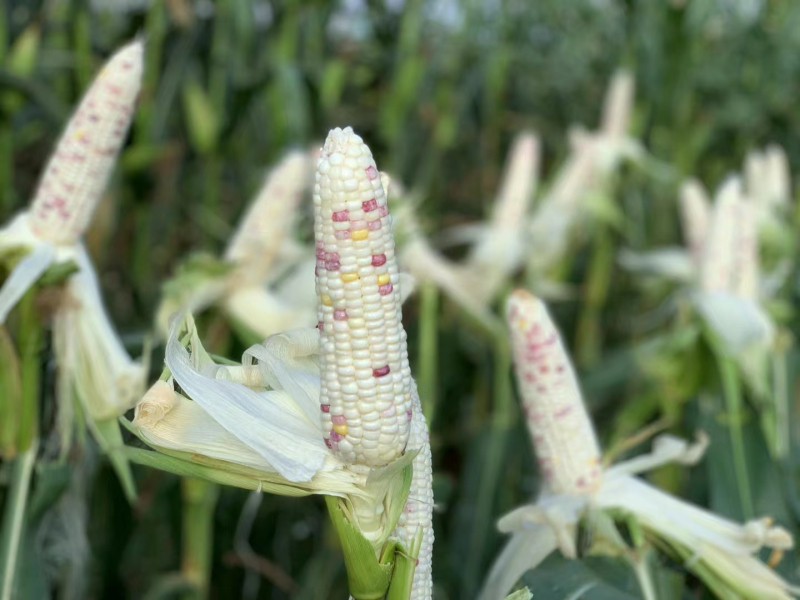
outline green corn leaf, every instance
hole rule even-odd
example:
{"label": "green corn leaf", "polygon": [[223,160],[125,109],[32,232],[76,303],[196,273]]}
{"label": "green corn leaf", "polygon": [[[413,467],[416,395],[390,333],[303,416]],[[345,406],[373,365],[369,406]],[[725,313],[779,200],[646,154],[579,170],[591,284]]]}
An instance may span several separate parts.
{"label": "green corn leaf", "polygon": [[89,426],[94,436],[104,453],[106,453],[118,477],[126,497],[132,504],[137,497],[135,482],[128,459],[124,451],[124,445],[119,425],[116,419],[89,421]]}
{"label": "green corn leaf", "polygon": [[412,547],[406,550],[402,545],[398,544],[395,555],[395,566],[386,600],[407,600],[410,596],[415,571],[420,549],[422,544],[423,534],[422,528],[418,528]]}
{"label": "green corn leaf", "polygon": [[190,80],[185,83],[183,89],[183,103],[187,121],[186,125],[192,147],[200,154],[208,154],[214,151],[217,145],[219,132],[219,122],[208,95],[199,83]]}
{"label": "green corn leaf", "polygon": [[504,600],[531,600],[532,595],[529,589],[527,587],[516,591],[507,596]]}

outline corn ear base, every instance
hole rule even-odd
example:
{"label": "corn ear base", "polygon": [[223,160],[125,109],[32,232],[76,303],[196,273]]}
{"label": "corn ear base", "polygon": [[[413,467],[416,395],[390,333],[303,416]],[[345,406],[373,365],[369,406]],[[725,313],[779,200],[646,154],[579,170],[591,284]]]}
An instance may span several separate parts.
{"label": "corn ear base", "polygon": [[413,589],[414,576],[418,559],[419,553],[422,547],[424,534],[423,528],[419,527],[417,533],[410,548],[405,548],[402,544],[398,544],[395,556],[395,564],[391,582],[388,592],[386,596],[386,600],[408,600],[411,596]]}

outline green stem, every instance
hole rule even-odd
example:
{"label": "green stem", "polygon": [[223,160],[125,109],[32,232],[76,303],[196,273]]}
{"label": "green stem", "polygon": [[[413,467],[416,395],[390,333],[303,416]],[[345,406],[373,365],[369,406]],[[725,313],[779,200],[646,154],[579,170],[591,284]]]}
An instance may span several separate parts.
{"label": "green stem", "polygon": [[648,558],[646,553],[637,554],[636,558],[631,558],[630,561],[642,592],[643,600],[658,600],[658,596],[656,592],[648,562]]}
{"label": "green stem", "polygon": [[0,208],[5,214],[9,214],[14,206],[13,170],[13,137],[12,128],[9,119],[4,118],[0,120]]}
{"label": "green stem", "polygon": [[466,593],[471,593],[476,589],[481,571],[481,563],[486,545],[486,539],[488,531],[495,518],[493,505],[507,445],[508,432],[513,422],[513,401],[510,377],[511,365],[511,352],[506,335],[498,334],[494,340],[494,356],[493,407],[491,416],[489,438],[483,454],[478,491],[475,507],[472,532],[465,572]]}
{"label": "green stem", "polygon": [[188,594],[187,598],[194,600],[204,600],[208,598],[213,548],[213,519],[220,488],[217,484],[194,478],[182,478],[181,485],[183,502],[182,525],[182,574],[184,579],[193,585],[194,593]]}
{"label": "green stem", "polygon": [[743,403],[742,392],[735,363],[728,357],[717,351],[716,356],[726,404],[728,425],[733,454],[733,461],[739,493],[742,512],[745,520],[753,518],[754,513],[742,431],[743,415]]}
{"label": "green stem", "polygon": [[790,443],[790,398],[787,384],[786,357],[786,352],[776,352],[772,358],[773,376],[773,394],[775,406],[775,451],[777,459],[783,459],[788,456]]}
{"label": "green stem", "polygon": [[41,326],[36,309],[36,288],[27,292],[18,305],[19,323],[19,352],[21,357],[22,399],[18,446],[21,452],[15,463],[5,511],[0,540],[0,600],[11,600],[13,594],[15,574],[19,555],[25,516],[25,510],[38,447],[38,413],[40,382],[40,368],[39,353],[41,341]]}
{"label": "green stem", "polygon": [[19,345],[21,361],[22,395],[22,402],[19,426],[19,450],[25,451],[34,444],[34,440],[38,439],[38,425],[41,370],[39,356],[41,345],[41,326],[35,305],[36,297],[36,289],[32,289],[25,294],[19,303],[17,308],[19,316]]}
{"label": "green stem", "polygon": [[435,414],[437,403],[438,373],[438,327],[439,289],[432,282],[423,282],[420,291],[420,319],[418,383],[423,412],[429,425],[432,425]]}
{"label": "green stem", "polygon": [[14,596],[14,583],[18,559],[20,552],[27,500],[34,467],[38,444],[33,443],[26,451],[17,458],[14,467],[2,528],[2,536],[0,540],[0,594],[0,600],[11,600]]}
{"label": "green stem", "polygon": [[594,247],[585,288],[585,302],[580,314],[577,331],[576,348],[576,356],[578,364],[586,367],[596,363],[601,356],[602,334],[601,319],[603,306],[608,295],[609,285],[614,263],[614,249],[611,234],[607,227],[602,226],[597,230],[594,242]]}

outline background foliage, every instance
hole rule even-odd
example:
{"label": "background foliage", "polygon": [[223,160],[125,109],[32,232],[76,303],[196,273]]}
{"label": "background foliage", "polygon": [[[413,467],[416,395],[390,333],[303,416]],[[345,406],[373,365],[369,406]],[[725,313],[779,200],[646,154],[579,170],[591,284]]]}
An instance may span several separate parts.
{"label": "background foliage", "polygon": [[[674,195],[681,178],[695,174],[711,187],[740,165],[746,151],[773,141],[784,145],[795,168],[800,160],[797,101],[800,82],[800,5],[788,0],[604,0],[542,1],[412,0],[360,1],[172,0],[6,0],[0,8],[0,221],[27,204],[45,161],[70,110],[105,57],[134,35],[147,38],[146,80],[136,120],[116,178],[88,236],[111,314],[135,352],[149,333],[161,286],[188,250],[219,251],[268,167],[291,146],[318,144],[330,127],[352,125],[372,147],[378,163],[418,193],[429,231],[482,218],[488,212],[509,140],[521,128],[534,128],[543,139],[545,178],[565,155],[570,124],[596,125],[606,84],[617,65],[633,69],[637,82],[635,133],[664,167],[658,178],[628,168],[616,184],[616,199],[627,219],[613,234],[615,246],[652,247],[679,241]],[[515,404],[499,427],[490,421],[497,374],[492,346],[446,302],[441,314],[437,417],[432,427],[437,505],[434,574],[438,598],[472,598],[503,539],[493,528],[496,517],[530,497],[538,487],[531,449]],[[33,515],[23,578],[28,599],[49,597],[42,569],[66,591],[68,576],[84,577],[88,598],[171,598],[179,594],[181,504],[177,478],[137,468],[141,498],[134,508],[127,505],[111,470],[87,448],[78,468],[44,464],[37,474],[34,502],[50,503],[71,477],[84,477],[88,512],[66,514],[64,520],[88,520],[88,543],[80,570],[68,571],[81,547],[69,528],[40,527]],[[672,427],[683,434],[703,425],[716,441],[706,461],[687,474],[666,468],[657,474],[659,482],[729,516],[739,518],[720,408],[711,400],[673,411],[691,371],[663,363],[642,371],[631,350],[649,332],[640,316],[654,307],[653,299],[636,294],[630,278],[614,269],[600,314],[599,354],[582,361],[582,380],[604,440],[617,440],[665,413],[673,416]],[[321,499],[293,500],[267,496],[247,510],[245,492],[224,488],[214,519],[213,598],[344,598],[344,571]],[[639,597],[629,571],[598,558],[570,566],[556,556],[528,579],[538,598],[564,598],[588,582],[598,582],[585,598]],[[800,514],[792,464],[772,464],[752,422],[751,465],[757,507],[791,526]],[[573,340],[586,289],[577,284],[575,297],[557,306],[556,313],[568,339]],[[666,565],[663,598],[692,598],[692,583],[678,565]],[[500,453],[502,470],[485,479],[480,468],[489,447]],[[583,282],[591,252],[585,249],[568,269],[571,281]],[[414,357],[417,305],[413,298],[404,311]],[[789,556],[782,569],[792,575],[795,561]],[[152,364],[158,367],[163,349],[155,348]],[[241,551],[247,536],[253,553]],[[251,531],[240,519],[253,516]]]}

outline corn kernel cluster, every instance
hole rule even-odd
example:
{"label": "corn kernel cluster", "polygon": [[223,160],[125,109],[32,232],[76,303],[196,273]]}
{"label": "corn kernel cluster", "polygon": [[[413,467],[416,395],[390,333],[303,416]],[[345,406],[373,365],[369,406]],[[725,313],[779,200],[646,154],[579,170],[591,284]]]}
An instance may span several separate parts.
{"label": "corn kernel cluster", "polygon": [[319,156],[314,189],[316,260],[316,287],[318,299],[318,327],[320,331],[321,415],[326,444],[348,462],[374,467],[387,464],[402,454],[408,440],[411,415],[411,379],[405,333],[401,321],[401,304],[398,286],[399,279],[389,213],[378,171],[368,147],[350,128],[331,130]]}
{"label": "corn kernel cluster", "polygon": [[140,86],[143,67],[143,45],[140,40],[124,47],[111,58],[88,90],[65,130],[46,168],[33,201],[29,217],[30,227],[36,236],[55,244],[68,245],[74,243],[86,230],[110,177],[131,121]]}
{"label": "corn kernel cluster", "polygon": [[571,364],[559,334],[543,303],[526,291],[518,290],[509,297],[507,315],[519,389],[528,426],[532,437],[539,466],[548,490],[553,493],[584,494],[597,490],[601,482],[600,449]]}

